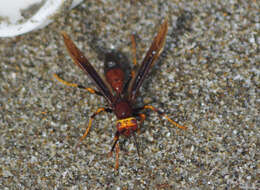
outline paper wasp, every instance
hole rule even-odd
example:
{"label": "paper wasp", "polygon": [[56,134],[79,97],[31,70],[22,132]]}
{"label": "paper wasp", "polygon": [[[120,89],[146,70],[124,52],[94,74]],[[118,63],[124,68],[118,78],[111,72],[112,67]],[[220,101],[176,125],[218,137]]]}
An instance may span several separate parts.
{"label": "paper wasp", "polygon": [[[117,169],[119,165],[119,150],[118,141],[120,136],[128,137],[133,136],[139,154],[138,146],[137,146],[135,134],[138,129],[138,118],[140,121],[140,125],[146,118],[145,114],[141,113],[142,110],[149,109],[156,112],[161,116],[165,117],[168,121],[177,127],[182,129],[186,129],[186,127],[182,126],[175,122],[162,112],[150,105],[145,105],[141,107],[135,107],[135,102],[141,86],[149,71],[163,50],[164,45],[168,28],[168,22],[166,18],[165,20],[161,25],[158,32],[141,64],[137,70],[132,72],[127,78],[125,72],[122,68],[119,63],[115,62],[111,56],[108,56],[105,61],[105,80],[103,80],[87,59],[76,46],[65,32],[62,32],[63,38],[68,51],[75,64],[88,74],[94,83],[97,89],[87,88],[77,84],[67,82],[60,78],[55,73],[54,76],[57,80],[66,85],[76,87],[87,90],[89,92],[102,96],[106,99],[108,106],[100,108],[91,116],[86,130],[84,134],[80,139],[81,142],[88,134],[95,116],[102,112],[112,112],[117,116],[116,131],[113,144],[111,150],[111,155],[116,146],[116,163],[115,168]],[[136,66],[136,47],[134,39],[132,35],[132,39],[134,58],[134,63]]]}

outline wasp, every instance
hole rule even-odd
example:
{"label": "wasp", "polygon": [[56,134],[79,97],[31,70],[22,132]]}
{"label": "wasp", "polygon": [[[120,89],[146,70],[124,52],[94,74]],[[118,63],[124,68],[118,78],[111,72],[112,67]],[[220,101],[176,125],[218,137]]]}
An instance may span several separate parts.
{"label": "wasp", "polygon": [[[88,125],[84,134],[79,141],[80,142],[88,135],[94,119],[100,112],[107,112],[114,113],[117,119],[116,124],[116,130],[110,154],[111,156],[116,146],[116,158],[115,169],[118,169],[119,165],[119,148],[118,141],[121,136],[129,137],[133,136],[136,147],[139,155],[138,146],[136,142],[136,138],[135,133],[140,129],[140,125],[146,119],[146,115],[141,111],[148,109],[157,112],[160,116],[165,118],[175,126],[182,129],[186,129],[186,127],[177,123],[171,119],[163,112],[151,105],[144,105],[141,107],[136,107],[135,104],[140,88],[148,74],[149,71],[160,55],[162,53],[166,38],[168,27],[168,22],[166,18],[160,26],[157,34],[154,38],[151,45],[139,67],[131,72],[127,79],[125,71],[119,63],[115,61],[111,55],[107,56],[105,60],[105,80],[101,77],[83,54],[77,47],[66,33],[62,32],[63,39],[69,53],[75,64],[84,71],[95,84],[96,90],[92,88],[88,88],[78,84],[68,82],[62,79],[56,74],[53,75],[57,80],[65,85],[75,87],[86,90],[91,93],[104,97],[107,103],[107,107],[98,108],[96,112],[90,117]],[[131,36],[134,57],[133,61],[135,66],[137,64],[136,57],[136,44],[133,36]]]}

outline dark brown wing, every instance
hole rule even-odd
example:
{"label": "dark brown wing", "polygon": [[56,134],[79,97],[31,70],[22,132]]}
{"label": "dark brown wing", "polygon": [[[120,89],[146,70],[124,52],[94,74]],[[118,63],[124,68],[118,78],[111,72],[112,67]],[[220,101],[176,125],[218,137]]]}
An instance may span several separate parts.
{"label": "dark brown wing", "polygon": [[112,103],[113,101],[113,95],[109,87],[108,86],[102,79],[80,50],[79,50],[70,38],[65,32],[62,32],[62,35],[64,39],[65,44],[69,53],[70,53],[71,58],[73,59],[75,64],[77,65],[83,70],[87,73],[94,82],[95,83],[97,88],[108,101],[108,102]]}
{"label": "dark brown wing", "polygon": [[134,77],[131,81],[128,90],[128,99],[132,102],[135,100],[139,89],[143,82],[150,69],[153,64],[157,59],[161,53],[163,49],[165,41],[168,28],[168,21],[166,18],[165,21],[161,25],[157,35],[154,39],[142,63]]}

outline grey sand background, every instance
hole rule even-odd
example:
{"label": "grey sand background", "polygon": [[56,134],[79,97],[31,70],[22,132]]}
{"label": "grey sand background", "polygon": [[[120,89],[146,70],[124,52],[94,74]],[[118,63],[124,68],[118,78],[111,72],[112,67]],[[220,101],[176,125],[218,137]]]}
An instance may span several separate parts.
{"label": "grey sand background", "polygon": [[[14,38],[0,39],[0,185],[0,189],[259,189],[259,84],[259,67],[260,59],[259,48],[260,38],[259,32],[260,28],[259,1],[128,1],[107,0],[109,1],[85,1],[67,14],[58,17],[52,24],[41,30]],[[110,150],[115,129],[116,117],[112,114],[102,114],[97,116],[89,135],[77,149],[73,147],[85,130],[90,116],[98,107],[105,105],[104,99],[74,88],[64,86],[53,79],[53,73],[58,73],[66,80],[82,84],[89,87],[93,86],[85,74],[73,64],[64,46],[60,31],[66,31],[101,74],[103,65],[102,54],[113,50],[124,56],[125,63],[132,63],[130,34],[135,34],[137,39],[137,54],[139,65],[160,24],[167,15],[169,20],[169,28],[164,52],[150,74],[140,93],[144,98],[137,99],[139,103],[147,102],[166,111],[171,118],[189,128],[185,131],[179,130],[164,119],[160,120],[155,113],[149,113],[138,137],[141,153],[139,159],[132,139],[121,141],[120,166],[118,173],[114,172],[114,157],[108,158],[107,154]]]}

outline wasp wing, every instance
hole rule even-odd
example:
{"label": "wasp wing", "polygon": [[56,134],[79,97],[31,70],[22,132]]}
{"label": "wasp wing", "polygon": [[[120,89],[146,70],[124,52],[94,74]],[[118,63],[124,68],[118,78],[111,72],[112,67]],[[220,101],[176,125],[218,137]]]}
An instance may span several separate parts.
{"label": "wasp wing", "polygon": [[96,85],[96,86],[108,102],[112,103],[113,101],[113,95],[110,88],[108,86],[99,75],[92,65],[91,65],[87,59],[83,54],[76,46],[70,38],[65,32],[62,32],[62,35],[66,46],[69,53],[71,57],[74,61],[74,63],[78,66],[89,75]]}
{"label": "wasp wing", "polygon": [[138,93],[138,91],[142,84],[144,80],[150,69],[159,56],[163,50],[164,45],[168,28],[168,21],[166,18],[165,21],[162,23],[156,36],[153,40],[153,41],[145,57],[142,62],[142,63],[134,77],[131,79],[130,84],[128,90],[128,97],[129,101],[134,102]]}

